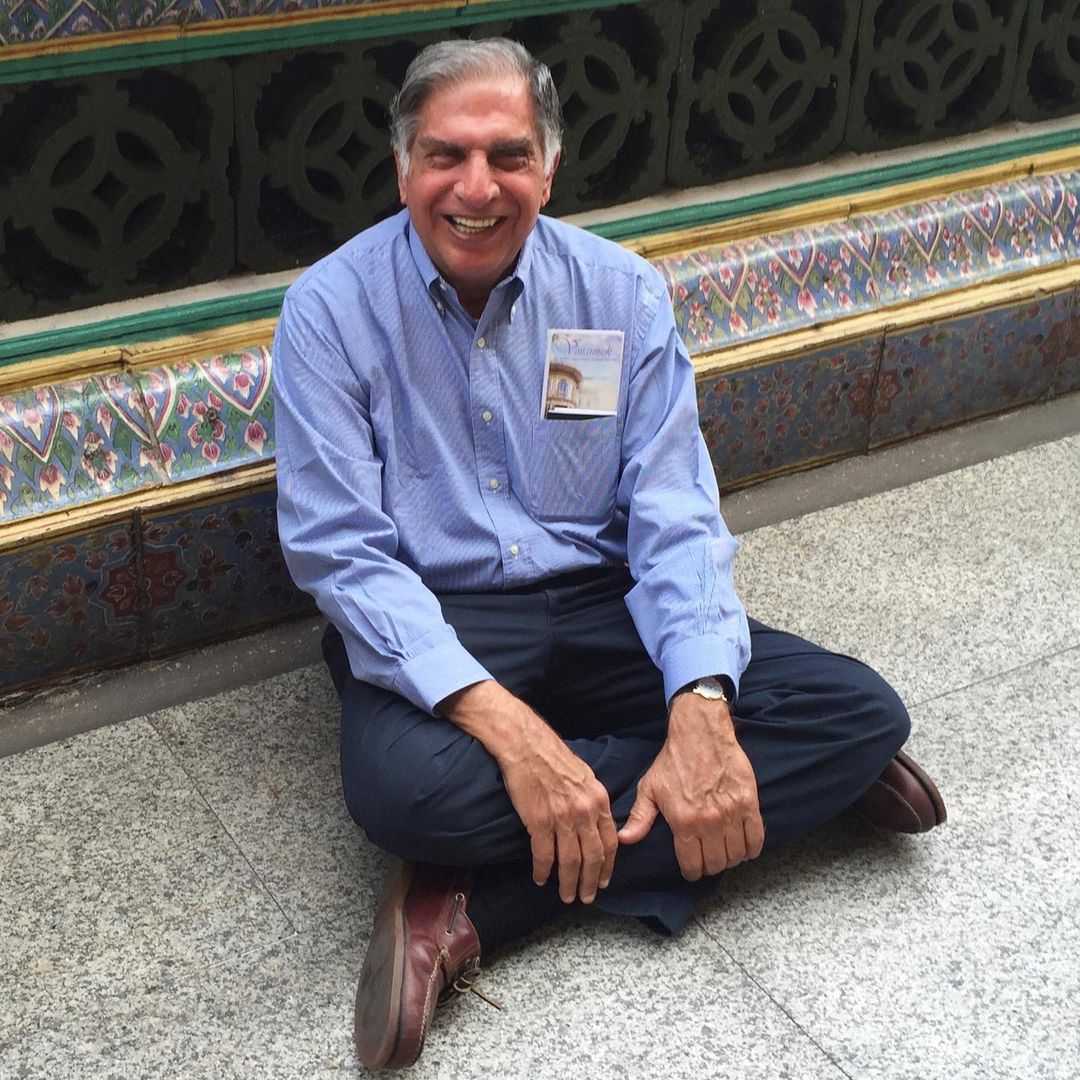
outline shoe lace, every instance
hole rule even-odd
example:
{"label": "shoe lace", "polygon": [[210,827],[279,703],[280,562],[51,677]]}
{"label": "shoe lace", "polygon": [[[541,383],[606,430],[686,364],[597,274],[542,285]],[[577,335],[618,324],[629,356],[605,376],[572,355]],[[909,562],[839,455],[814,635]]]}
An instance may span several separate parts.
{"label": "shoe lace", "polygon": [[458,994],[472,993],[491,1006],[501,1011],[502,1004],[479,989],[475,984],[481,973],[481,968],[477,962],[457,976],[451,985],[451,989]]}

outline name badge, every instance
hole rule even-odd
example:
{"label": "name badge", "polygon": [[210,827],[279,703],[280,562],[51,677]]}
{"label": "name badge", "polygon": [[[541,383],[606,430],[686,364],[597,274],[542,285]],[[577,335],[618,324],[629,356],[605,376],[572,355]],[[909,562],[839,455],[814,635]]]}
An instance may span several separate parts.
{"label": "name badge", "polygon": [[551,329],[548,333],[544,380],[544,394],[541,406],[541,418],[574,420],[617,415],[624,345],[624,331],[617,330]]}

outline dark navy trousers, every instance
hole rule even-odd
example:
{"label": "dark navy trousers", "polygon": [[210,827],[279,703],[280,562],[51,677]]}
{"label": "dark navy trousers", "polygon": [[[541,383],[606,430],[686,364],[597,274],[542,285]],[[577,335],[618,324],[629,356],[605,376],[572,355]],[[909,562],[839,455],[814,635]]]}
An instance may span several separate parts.
{"label": "dark navy trousers", "polygon": [[[623,599],[632,582],[625,568],[571,574],[533,587],[495,593],[440,595],[443,613],[463,644],[501,684],[533,706],[591,768],[608,792],[617,826],[624,823],[634,800],[637,782],[658,754],[666,735],[666,708],[661,677],[641,643]],[[508,797],[495,762],[478,740],[391,692],[359,681],[351,674],[341,636],[331,626],[324,640],[324,654],[342,702],[341,766],[347,808],[375,845],[403,859],[475,867],[521,861],[523,874],[530,874],[530,840]],[[903,704],[884,680],[864,664],[751,620],[752,652],[733,711],[737,737],[755,770],[767,850],[804,834],[841,812],[867,790],[909,736],[909,719]],[[672,933],[682,927],[717,879],[690,884],[680,876],[670,831],[661,817],[643,842],[619,848],[611,885],[599,894],[596,904],[604,910],[638,916]]]}

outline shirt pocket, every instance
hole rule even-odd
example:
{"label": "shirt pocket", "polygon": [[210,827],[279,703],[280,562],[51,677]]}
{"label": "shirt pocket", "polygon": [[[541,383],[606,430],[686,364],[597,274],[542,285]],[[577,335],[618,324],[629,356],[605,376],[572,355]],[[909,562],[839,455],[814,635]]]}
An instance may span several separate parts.
{"label": "shirt pocket", "polygon": [[523,465],[524,503],[531,513],[539,520],[597,522],[609,520],[614,510],[619,470],[619,433],[618,416],[586,419],[534,419]]}

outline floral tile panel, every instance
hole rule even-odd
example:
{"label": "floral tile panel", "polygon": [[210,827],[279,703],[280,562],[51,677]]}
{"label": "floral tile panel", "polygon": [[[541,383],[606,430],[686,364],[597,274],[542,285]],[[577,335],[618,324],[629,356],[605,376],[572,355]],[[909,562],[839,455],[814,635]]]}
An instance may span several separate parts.
{"label": "floral tile panel", "polygon": [[878,335],[763,366],[698,378],[698,396],[701,426],[721,489],[733,487],[795,465],[865,451],[882,338]]}
{"label": "floral tile panel", "polygon": [[16,0],[0,10],[0,44],[15,44],[46,39],[56,40],[117,31],[143,30],[155,27],[217,21],[254,16],[278,15],[286,12],[344,7],[370,3],[374,0]]}
{"label": "floral tile panel", "polygon": [[109,598],[117,580],[126,580],[136,573],[130,525],[126,524],[71,538],[44,544],[0,556],[0,690],[80,670],[108,666],[135,659],[143,649],[142,617],[134,608],[119,611]]}
{"label": "floral tile panel", "polygon": [[886,335],[879,379],[873,405],[870,447],[914,436],[997,411],[1037,401],[1052,394],[1068,340],[1072,289],[1038,299]]}
{"label": "floral tile panel", "polygon": [[1078,214],[1079,173],[1075,171],[1011,181],[991,188],[975,189],[851,219],[661,257],[654,260],[671,292],[679,329],[693,356],[747,340],[757,340],[818,323],[921,298],[1080,257],[1080,218]]}
{"label": "floral tile panel", "polygon": [[273,401],[270,392],[271,360],[269,347],[254,347],[233,353],[180,362],[139,373],[147,413],[168,478],[174,482],[223,471],[254,461],[273,458]]}
{"label": "floral tile panel", "polygon": [[204,507],[145,519],[142,526],[144,577],[148,601],[150,649],[164,651],[239,632],[276,618],[313,611],[311,601],[292,584],[281,553],[276,524],[276,492],[270,491]]}
{"label": "floral tile panel", "polygon": [[1060,360],[1059,367],[1054,379],[1053,395],[1057,395],[1080,391],[1080,289],[1074,293],[1071,311],[1067,343]]}
{"label": "floral tile panel", "polygon": [[146,417],[137,385],[130,374],[118,372],[0,394],[0,524],[162,483],[166,477]]}

